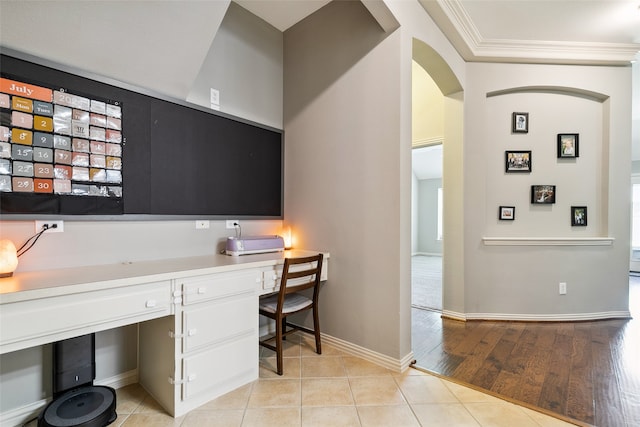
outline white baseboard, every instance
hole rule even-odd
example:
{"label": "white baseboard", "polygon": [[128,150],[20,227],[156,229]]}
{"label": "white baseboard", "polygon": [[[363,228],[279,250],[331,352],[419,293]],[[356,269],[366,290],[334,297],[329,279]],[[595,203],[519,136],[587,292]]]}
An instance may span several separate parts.
{"label": "white baseboard", "polygon": [[[0,427],[16,427],[21,426],[30,420],[35,419],[51,400],[51,398],[46,398],[22,407],[6,411],[0,414]],[[94,381],[94,385],[108,386],[117,389],[132,384],[138,383],[138,370],[136,369],[112,377]]]}
{"label": "white baseboard", "polygon": [[340,339],[326,334],[321,334],[322,340],[328,344],[346,353],[363,359],[398,373],[404,372],[410,365],[414,359],[414,355],[412,351],[410,352],[401,359],[396,359]]}
{"label": "white baseboard", "polygon": [[[410,366],[414,359],[414,355],[412,351],[401,359],[395,359],[357,345],[321,332],[321,337],[322,341],[346,353],[363,359],[396,372],[401,373]],[[264,325],[259,329],[260,338],[274,333],[269,327],[269,325]]]}
{"label": "white baseboard", "polygon": [[441,313],[442,313],[442,317],[449,318],[454,320],[465,321],[467,320],[465,313],[461,313],[443,309]]}
{"label": "white baseboard", "polygon": [[107,386],[116,389],[118,389],[129,385],[138,383],[139,379],[138,373],[138,369],[135,369],[119,374],[118,375],[103,379],[94,381],[95,385]]}
{"label": "white baseboard", "polygon": [[515,314],[493,313],[462,313],[446,310],[442,310],[443,317],[449,318],[462,321],[473,320],[489,320],[512,321],[550,322],[561,322],[582,321],[601,320],[627,318],[631,318],[630,311],[614,311],[608,312],[586,313],[554,314]]}
{"label": "white baseboard", "polygon": [[35,419],[48,403],[49,403],[50,399],[43,399],[22,407],[6,411],[0,414],[0,426],[5,427],[14,427],[21,426],[30,420]]}
{"label": "white baseboard", "polygon": [[413,255],[411,256],[435,256],[442,257],[442,253],[438,253],[422,252],[416,252],[411,254]]}

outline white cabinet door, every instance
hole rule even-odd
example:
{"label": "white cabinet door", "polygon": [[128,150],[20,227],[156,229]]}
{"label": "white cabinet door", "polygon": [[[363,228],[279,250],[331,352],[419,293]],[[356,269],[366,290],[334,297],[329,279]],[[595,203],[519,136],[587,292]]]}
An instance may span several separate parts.
{"label": "white cabinet door", "polygon": [[175,324],[177,319],[174,315],[139,323],[139,360],[138,364],[139,382],[153,397],[161,405],[172,415],[176,415],[177,403],[176,395],[180,385],[175,385],[175,380],[181,380],[180,351],[178,343],[175,338],[171,337],[170,332],[175,330],[180,326]]}
{"label": "white cabinet door", "polygon": [[243,385],[257,378],[258,372],[258,345],[254,334],[249,334],[243,337],[192,355],[183,358],[183,365],[184,379],[182,400],[187,400],[205,397],[203,403],[213,398],[223,394]]}

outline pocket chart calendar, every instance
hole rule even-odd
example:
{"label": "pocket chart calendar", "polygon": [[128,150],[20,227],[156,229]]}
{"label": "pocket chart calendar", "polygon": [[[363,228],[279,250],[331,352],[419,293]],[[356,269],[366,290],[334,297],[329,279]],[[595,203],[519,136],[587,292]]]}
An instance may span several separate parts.
{"label": "pocket chart calendar", "polygon": [[123,112],[121,104],[40,86],[29,82],[0,78],[0,191],[18,193],[48,193],[77,196],[92,196],[121,198],[123,181],[122,173],[123,153],[122,147],[123,139],[122,130]]}

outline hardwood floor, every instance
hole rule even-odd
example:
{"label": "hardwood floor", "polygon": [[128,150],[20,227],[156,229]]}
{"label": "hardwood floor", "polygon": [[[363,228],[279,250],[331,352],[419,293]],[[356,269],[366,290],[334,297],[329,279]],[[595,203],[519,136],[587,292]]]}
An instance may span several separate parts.
{"label": "hardwood floor", "polygon": [[630,281],[632,293],[632,314],[636,319],[620,319],[584,322],[552,322],[458,321],[442,318],[439,312],[413,308],[413,350],[417,361],[416,366],[426,370],[516,401],[587,424],[602,427],[640,427],[640,294],[640,279],[632,277]]}

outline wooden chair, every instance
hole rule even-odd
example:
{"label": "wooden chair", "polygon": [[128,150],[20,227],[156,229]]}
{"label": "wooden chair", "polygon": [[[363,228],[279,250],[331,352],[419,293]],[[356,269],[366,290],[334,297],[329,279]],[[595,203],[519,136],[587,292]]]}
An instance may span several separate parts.
{"label": "wooden chair", "polygon": [[[315,336],[316,352],[321,355],[321,348],[318,309],[318,298],[323,257],[323,253],[315,256],[292,258],[285,259],[280,288],[277,293],[261,297],[259,305],[259,314],[275,320],[275,336],[260,341],[260,345],[276,352],[277,360],[277,375],[283,375],[283,341],[286,336],[296,331],[306,332]],[[287,316],[307,310],[313,310],[313,329],[304,327],[287,322]],[[313,294],[311,299],[299,292],[313,287]],[[275,339],[275,345],[267,343]],[[302,264],[309,264],[309,266],[296,267]]]}

